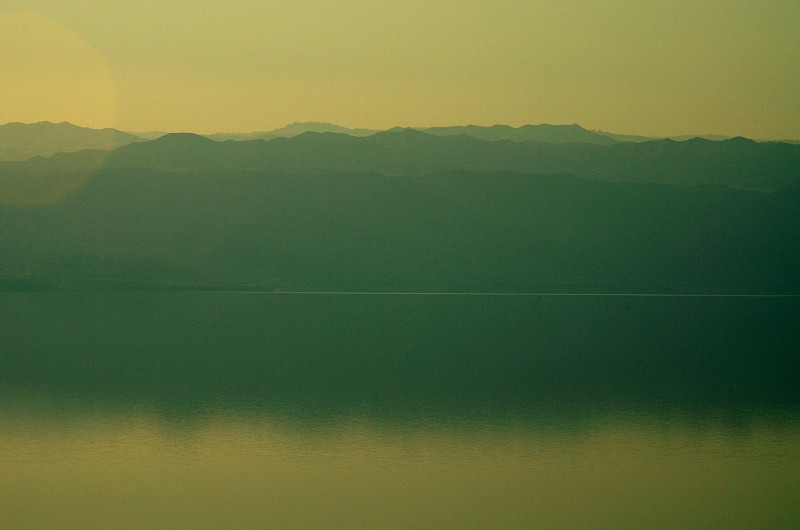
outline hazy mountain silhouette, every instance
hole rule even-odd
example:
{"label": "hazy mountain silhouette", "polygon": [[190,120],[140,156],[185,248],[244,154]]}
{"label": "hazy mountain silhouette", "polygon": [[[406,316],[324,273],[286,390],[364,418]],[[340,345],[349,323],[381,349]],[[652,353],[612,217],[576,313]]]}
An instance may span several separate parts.
{"label": "hazy mountain silhouette", "polygon": [[[439,136],[465,135],[474,138],[492,141],[509,140],[520,142],[527,140],[556,143],[581,142],[607,145],[615,142],[607,135],[589,131],[576,124],[570,125],[556,125],[542,124],[540,125],[526,125],[516,128],[505,125],[496,125],[489,127],[471,125],[446,127],[396,127],[388,130],[394,132],[406,129],[416,130]],[[237,133],[217,133],[204,136],[218,141],[235,140],[242,141],[260,139],[269,140],[278,137],[293,137],[308,132],[328,132],[360,137],[371,135],[381,131],[370,129],[352,129],[328,123],[312,122],[291,124],[276,130],[265,132]]]}
{"label": "hazy mountain silhouette", "polygon": [[217,142],[193,134],[171,134],[150,142],[129,144],[111,152],[105,161],[106,167],[130,167],[174,171],[212,170],[221,171],[240,170],[274,172],[376,171],[389,175],[420,175],[447,170],[488,171],[505,170],[535,173],[572,173],[581,177],[624,182],[657,182],[681,185],[718,184],[749,189],[772,190],[800,183],[800,146],[775,142],[757,143],[740,137],[720,142],[697,139],[681,142],[666,140],[639,143],[627,142],[605,146],[578,142],[562,144],[529,141],[521,142],[480,140],[463,135],[437,136],[410,129],[397,131],[387,131],[361,138],[335,133],[306,133],[290,138],[277,138],[269,141]]}
{"label": "hazy mountain silhouette", "polygon": [[653,137],[637,135],[622,134],[618,134],[600,130],[596,130],[591,132],[593,132],[599,135],[605,136],[613,140],[620,142],[644,142],[664,139],[666,138],[660,137]]}
{"label": "hazy mountain silhouette", "polygon": [[676,141],[684,141],[696,139],[700,139],[714,141],[721,141],[728,140],[734,138],[734,137],[724,135],[705,134],[701,135],[686,135],[672,136],[667,138]]}
{"label": "hazy mountain silhouette", "polygon": [[[292,137],[221,142],[191,133],[168,134],[151,141],[136,141],[111,150],[88,150],[0,163],[0,287],[118,287],[195,288],[205,286],[277,289],[482,290],[551,290],[637,292],[798,292],[800,288],[800,146],[777,142],[759,143],[746,139],[595,143],[473,138],[453,128],[440,135],[413,129],[389,130],[361,137],[331,132],[305,132]],[[527,130],[494,126],[493,135]],[[552,129],[564,133],[584,130],[578,127]]]}
{"label": "hazy mountain silhouette", "polygon": [[275,130],[264,132],[236,133],[217,133],[203,136],[218,141],[232,140],[243,141],[261,139],[268,140],[280,137],[293,137],[308,132],[317,132],[319,133],[328,132],[360,137],[370,135],[379,131],[368,129],[352,129],[329,123],[315,122],[297,122]]}
{"label": "hazy mountain silhouette", "polygon": [[44,122],[26,124],[14,122],[0,125],[0,160],[7,161],[23,161],[35,156],[48,156],[61,152],[74,152],[87,149],[111,149],[134,142],[143,141],[141,137],[113,129],[94,129],[76,126],[67,122],[58,123]]}
{"label": "hazy mountain silhouette", "polygon": [[275,136],[288,137],[293,137],[308,132],[316,132],[321,133],[325,132],[345,134],[353,136],[368,136],[377,132],[379,130],[355,128],[357,129],[348,128],[333,124],[318,122],[297,122],[269,132]]}
{"label": "hazy mountain silhouette", "polygon": [[60,153],[48,158],[36,157],[26,162],[0,162],[0,204],[39,204],[59,199],[99,168],[132,168],[175,172],[213,171],[218,172],[252,171],[273,173],[379,172],[386,175],[421,175],[450,170],[479,171],[513,171],[542,174],[570,173],[586,178],[620,182],[663,183],[685,186],[722,184],[730,187],[766,191],[796,186],[800,183],[800,146],[776,142],[758,143],[740,137],[720,142],[697,139],[680,142],[665,140],[639,143],[625,142],[606,146],[576,142],[561,144],[527,141],[523,142],[478,140],[464,135],[436,136],[412,129],[402,129],[361,137],[331,133],[304,133],[295,137],[264,140],[218,142],[192,133],[167,134],[153,141],[132,143],[111,151],[88,150],[75,153]]}
{"label": "hazy mountain silhouette", "polygon": [[508,140],[519,142],[528,140],[541,142],[558,143],[580,142],[607,145],[615,143],[615,141],[607,136],[586,130],[577,124],[567,125],[559,125],[541,124],[539,125],[526,125],[516,128],[505,125],[496,125],[489,127],[474,126],[436,127],[417,129],[430,134],[440,136],[456,135],[461,134],[474,138],[491,141]]}
{"label": "hazy mountain silhouette", "polygon": [[161,137],[168,133],[164,131],[144,131],[130,132],[126,131],[128,133],[146,140],[153,140]]}
{"label": "hazy mountain silhouette", "polygon": [[217,133],[202,135],[204,137],[216,141],[226,141],[230,140],[237,141],[264,140],[270,140],[278,137],[279,136],[268,132],[250,132],[248,133]]}
{"label": "hazy mountain silhouette", "polygon": [[[28,124],[14,122],[0,126],[0,161],[24,161],[36,156],[49,156],[62,152],[75,152],[87,149],[111,150],[135,142],[159,139],[169,133],[155,131],[147,132],[125,132],[114,129],[94,129],[76,126],[67,122],[57,123],[43,122]],[[480,140],[495,141],[508,140],[516,142],[530,141],[561,144],[576,142],[605,145],[621,142],[648,142],[665,138],[617,134],[603,131],[588,131],[577,124],[567,125],[526,125],[516,128],[505,125],[496,125],[489,127],[469,125],[465,126],[414,128],[394,127],[387,132],[399,132],[405,130],[417,130],[436,136],[450,136],[463,135]],[[232,141],[271,140],[277,138],[291,138],[308,132],[341,134],[358,137],[370,136],[383,131],[359,128],[352,129],[329,123],[315,122],[294,123],[272,131],[239,133],[218,133],[201,135],[216,141]],[[731,137],[715,135],[685,135],[668,138],[677,141],[684,141],[698,138],[716,141],[727,140]],[[800,143],[795,140],[786,140],[782,143]]]}
{"label": "hazy mountain silhouette", "polygon": [[667,139],[677,141],[685,141],[699,138],[700,139],[715,141],[723,141],[733,138],[730,136],[707,134],[703,135],[683,135],[667,137],[654,137],[634,135],[620,134],[597,130],[599,131],[592,131],[620,142],[643,142]]}

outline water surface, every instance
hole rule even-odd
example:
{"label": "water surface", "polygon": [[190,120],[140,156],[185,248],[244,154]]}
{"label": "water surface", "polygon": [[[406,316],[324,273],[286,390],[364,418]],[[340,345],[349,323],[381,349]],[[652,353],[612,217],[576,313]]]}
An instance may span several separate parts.
{"label": "water surface", "polygon": [[223,293],[0,293],[0,524],[5,528],[265,527],[552,527],[556,528],[793,527],[800,523],[800,436],[797,344],[800,298],[350,295]]}

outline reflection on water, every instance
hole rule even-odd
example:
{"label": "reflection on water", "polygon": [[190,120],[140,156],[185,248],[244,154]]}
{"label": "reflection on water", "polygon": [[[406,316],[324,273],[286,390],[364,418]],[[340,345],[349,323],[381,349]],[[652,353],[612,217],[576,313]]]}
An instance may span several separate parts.
{"label": "reflection on water", "polygon": [[67,420],[47,417],[2,420],[0,506],[3,528],[96,528],[215,527],[219,528],[296,527],[323,528],[509,528],[536,527],[559,528],[796,527],[800,519],[796,498],[800,491],[800,428],[796,421],[755,418],[735,428],[712,421],[700,424],[677,420],[667,424],[642,417],[598,419],[567,429],[530,422],[487,426],[379,424],[354,418],[338,423],[313,424],[263,417],[210,416],[201,421],[171,423],[151,416],[97,414]]}
{"label": "reflection on water", "polygon": [[0,528],[301,527],[489,528],[796,527],[800,524],[800,426],[797,352],[800,299],[492,297],[433,297],[270,295],[222,293],[0,293]]}

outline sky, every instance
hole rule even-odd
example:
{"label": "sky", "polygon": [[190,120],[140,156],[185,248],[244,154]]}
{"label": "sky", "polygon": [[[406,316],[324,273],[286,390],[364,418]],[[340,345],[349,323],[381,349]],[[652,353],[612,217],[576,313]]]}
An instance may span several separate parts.
{"label": "sky", "polygon": [[78,125],[140,131],[246,132],[271,130],[293,122],[320,121],[355,127],[383,129],[395,126],[578,124],[590,129],[640,135],[723,134],[763,139],[800,138],[800,0],[493,0],[405,0],[169,0],[1,0],[0,19],[0,122],[69,121]]}

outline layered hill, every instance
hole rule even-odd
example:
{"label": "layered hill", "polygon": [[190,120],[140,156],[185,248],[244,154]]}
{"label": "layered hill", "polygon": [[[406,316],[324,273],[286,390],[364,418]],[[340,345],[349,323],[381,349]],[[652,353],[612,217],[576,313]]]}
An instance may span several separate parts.
{"label": "layered hill", "polygon": [[578,142],[603,145],[615,144],[617,140],[606,135],[586,130],[577,124],[567,125],[561,125],[539,124],[540,125],[526,125],[516,128],[505,125],[496,125],[489,127],[473,126],[436,127],[416,129],[426,133],[439,136],[463,135],[478,139],[493,141],[507,140],[519,142],[526,141],[534,141],[561,144],[565,143]]}
{"label": "layered hill", "polygon": [[44,122],[29,124],[18,123],[14,122],[0,125],[0,161],[24,161],[36,156],[50,156],[56,153],[65,152],[72,152],[89,149],[110,150],[134,142],[143,141],[143,139],[135,135],[109,128],[103,129],[94,129],[76,126],[67,122],[58,123]]}
{"label": "layered hill", "polygon": [[378,172],[385,175],[421,176],[442,171],[459,170],[475,172],[510,171],[540,174],[573,174],[584,178],[617,182],[662,183],[682,186],[723,185],[735,188],[770,191],[797,186],[800,181],[800,146],[776,142],[760,143],[741,138],[717,142],[699,139],[682,142],[667,140],[638,143],[619,143],[606,146],[576,142],[560,144],[542,142],[486,141],[462,135],[438,136],[411,129],[379,132],[364,138],[332,133],[304,133],[294,137],[263,140],[217,142],[191,133],[168,134],[152,141],[132,143],[111,151],[95,150],[56,154],[48,158],[37,157],[25,162],[0,162],[0,204],[39,204],[56,200],[73,189],[99,169],[121,168],[176,172],[212,171],[217,172],[249,171],[272,173]]}
{"label": "layered hill", "polygon": [[[617,142],[610,135],[588,131],[576,124],[568,125],[559,125],[541,124],[539,125],[526,125],[516,128],[507,125],[479,126],[474,125],[443,127],[396,127],[388,130],[394,132],[406,130],[415,130],[438,136],[448,136],[463,135],[478,139],[491,141],[508,140],[519,142],[529,140],[552,143],[580,142],[607,145]],[[290,138],[307,132],[344,134],[359,137],[369,136],[382,131],[372,129],[348,128],[333,124],[316,122],[292,123],[281,128],[266,132],[236,133],[219,133],[203,136],[218,141],[232,140],[243,141],[259,139],[268,140],[280,137]]]}
{"label": "layered hill", "polygon": [[320,122],[297,122],[272,131],[262,132],[236,133],[217,133],[203,136],[216,141],[223,141],[230,140],[243,141],[260,139],[265,140],[269,140],[280,137],[290,138],[308,132],[316,132],[320,133],[327,132],[342,134],[346,134],[352,136],[367,136],[378,132],[378,130],[366,129],[353,129],[333,124]]}
{"label": "layered hill", "polygon": [[[67,122],[58,123],[41,122],[32,124],[10,123],[0,126],[0,161],[24,161],[37,156],[47,157],[60,152],[73,152],[90,149],[111,150],[131,143],[157,139],[168,133],[161,132],[132,133],[111,129],[94,129],[76,126]],[[560,144],[579,143],[606,145],[622,142],[645,142],[659,139],[639,136],[623,135],[599,131],[589,131],[577,124],[567,125],[540,124],[511,127],[506,125],[478,126],[473,125],[444,127],[408,128],[395,127],[387,132],[418,131],[437,136],[465,136],[479,140],[524,142],[529,141]],[[240,141],[267,140],[278,138],[292,138],[309,132],[318,133],[332,133],[358,137],[370,136],[382,131],[373,129],[349,128],[323,122],[304,122],[290,124],[282,128],[263,132],[205,134],[206,138],[220,142],[230,140]],[[706,135],[699,138],[716,141],[726,140],[730,137]],[[670,138],[677,141],[692,140],[694,135]]]}
{"label": "layered hill", "polygon": [[330,133],[305,133],[295,137],[265,140],[216,142],[194,134],[170,134],[153,141],[129,144],[106,154],[79,153],[21,164],[0,163],[0,176],[13,174],[38,175],[79,168],[82,162],[90,169],[98,164],[108,168],[135,168],[165,171],[253,171],[290,173],[375,171],[388,175],[420,175],[451,170],[478,171],[514,171],[542,174],[570,173],[581,177],[606,181],[664,183],[685,186],[708,184],[767,191],[799,185],[800,181],[800,146],[782,143],[758,143],[740,137],[720,142],[698,139],[681,142],[666,140],[638,143],[619,143],[606,146],[583,143],[558,144],[539,142],[485,141],[463,135],[437,136],[409,129],[397,131],[387,131],[360,138],[347,135]]}
{"label": "layered hill", "polygon": [[599,144],[476,139],[462,134],[439,136],[414,130],[397,130],[364,136],[309,132],[285,139],[217,142],[195,134],[169,134],[152,141],[131,143],[111,151],[89,150],[0,164],[0,288],[226,288],[303,290],[657,292],[694,293],[800,293],[800,146],[780,143],[757,143],[740,137],[718,142],[703,140]]}

